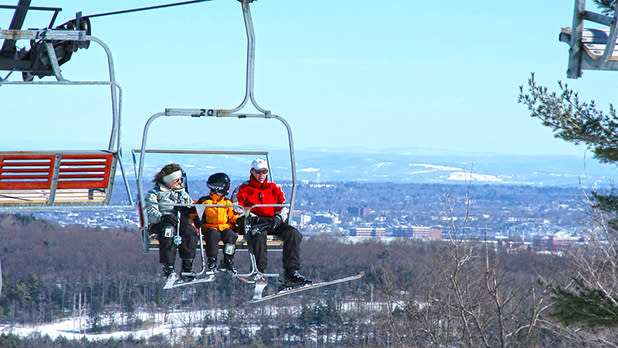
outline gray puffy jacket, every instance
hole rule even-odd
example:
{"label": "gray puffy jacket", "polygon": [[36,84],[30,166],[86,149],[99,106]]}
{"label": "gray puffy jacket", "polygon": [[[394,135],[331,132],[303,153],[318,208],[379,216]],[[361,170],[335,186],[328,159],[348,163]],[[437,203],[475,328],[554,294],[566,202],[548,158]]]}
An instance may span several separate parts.
{"label": "gray puffy jacket", "polygon": [[193,201],[187,192],[183,188],[175,190],[173,190],[163,184],[159,184],[147,192],[145,200],[146,211],[149,225],[160,222],[162,215],[170,214],[174,214],[174,204],[193,204]]}

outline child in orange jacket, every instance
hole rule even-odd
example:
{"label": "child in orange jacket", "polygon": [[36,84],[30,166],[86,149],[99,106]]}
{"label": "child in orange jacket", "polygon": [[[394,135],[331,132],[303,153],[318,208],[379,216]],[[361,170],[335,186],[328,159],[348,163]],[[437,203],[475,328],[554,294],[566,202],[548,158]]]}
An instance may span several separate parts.
{"label": "child in orange jacket", "polygon": [[202,230],[206,244],[207,268],[213,273],[217,271],[216,267],[219,241],[223,241],[224,245],[223,254],[223,259],[218,270],[229,272],[233,274],[237,273],[233,261],[238,234],[232,230],[232,224],[236,223],[240,216],[235,212],[231,201],[225,198],[229,191],[231,181],[228,175],[224,173],[215,173],[208,178],[207,184],[211,191],[209,196],[200,198],[197,203],[201,204],[218,205],[229,205],[229,207],[206,207],[202,219]]}

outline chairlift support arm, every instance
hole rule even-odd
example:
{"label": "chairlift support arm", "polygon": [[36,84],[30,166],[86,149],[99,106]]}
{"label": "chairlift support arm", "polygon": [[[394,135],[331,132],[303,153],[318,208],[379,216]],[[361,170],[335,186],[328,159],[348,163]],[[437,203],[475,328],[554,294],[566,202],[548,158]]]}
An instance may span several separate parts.
{"label": "chairlift support arm", "polygon": [[255,99],[254,92],[255,42],[255,34],[250,9],[250,3],[254,0],[238,0],[241,1],[244,22],[246,31],[247,43],[246,72],[246,85],[244,98],[240,104],[235,108],[230,111],[235,112],[241,110],[246,104],[250,100],[253,106],[259,111],[265,114],[270,114],[270,112],[260,107]]}
{"label": "chairlift support arm", "polygon": [[[567,78],[578,78],[582,76],[582,69],[599,70],[618,70],[618,63],[611,59],[614,53],[616,40],[618,17],[618,5],[614,11],[613,16],[604,15],[589,11],[585,9],[585,0],[575,0],[572,26],[569,34],[563,30],[560,36],[560,41],[566,42],[570,45],[568,69],[567,74]],[[587,55],[584,51],[585,40],[584,39],[584,21],[586,20],[604,25],[609,27],[609,34],[604,30],[596,30],[592,32],[593,37],[590,42],[593,44],[604,44],[604,48],[600,57]],[[602,37],[607,35],[606,40]]]}

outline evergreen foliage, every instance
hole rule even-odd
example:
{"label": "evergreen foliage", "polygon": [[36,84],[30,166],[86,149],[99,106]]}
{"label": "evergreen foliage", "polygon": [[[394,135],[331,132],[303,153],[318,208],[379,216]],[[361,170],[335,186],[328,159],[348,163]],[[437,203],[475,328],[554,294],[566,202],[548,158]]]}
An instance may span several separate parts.
{"label": "evergreen foliage", "polygon": [[615,7],[616,7],[616,0],[593,0],[594,3],[600,8],[602,12],[608,15],[613,15]]}
{"label": "evergreen foliage", "polygon": [[606,295],[599,289],[593,289],[588,287],[580,280],[576,280],[575,291],[569,291],[559,287],[551,288],[553,295],[554,302],[551,315],[566,326],[573,324],[580,324],[585,327],[592,329],[598,327],[614,327],[618,326],[618,299]]}
{"label": "evergreen foliage", "polygon": [[[595,158],[603,163],[618,164],[618,119],[615,108],[610,104],[608,112],[600,111],[594,101],[582,101],[577,93],[561,82],[558,82],[560,92],[551,91],[546,87],[537,84],[533,73],[528,81],[527,92],[521,85],[518,101],[528,107],[532,117],[540,119],[543,125],[552,129],[555,137],[577,144],[586,145],[593,153]],[[577,325],[589,329],[618,326],[618,300],[614,294],[618,290],[611,286],[607,288],[594,281],[585,282],[586,272],[578,272],[574,279],[574,287],[549,284],[548,288],[552,295],[553,303],[551,316],[566,326]],[[605,216],[606,247],[609,251],[608,256],[616,253],[615,235],[618,230],[618,197],[612,191],[606,194],[595,191],[590,196],[592,207],[597,209]],[[610,1],[595,1],[601,6],[615,6],[615,0]],[[609,273],[614,275],[617,270],[614,263]]]}
{"label": "evergreen foliage", "polygon": [[519,102],[528,106],[531,116],[540,119],[544,125],[552,129],[555,137],[577,144],[584,144],[594,153],[594,157],[605,163],[618,163],[618,119],[614,107],[610,104],[608,113],[598,110],[595,101],[586,102],[580,100],[578,93],[568,88],[569,85],[558,82],[561,92],[557,93],[537,84],[533,73],[528,82],[528,94],[524,94],[523,85],[520,89]]}

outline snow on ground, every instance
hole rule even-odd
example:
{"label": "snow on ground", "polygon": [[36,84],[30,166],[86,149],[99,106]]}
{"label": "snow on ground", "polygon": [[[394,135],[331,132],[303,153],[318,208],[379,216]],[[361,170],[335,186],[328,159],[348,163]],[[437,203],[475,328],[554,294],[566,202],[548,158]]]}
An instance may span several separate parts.
{"label": "snow on ground", "polygon": [[[0,334],[14,334],[21,337],[25,337],[35,334],[49,337],[54,340],[61,336],[68,339],[80,339],[84,338],[90,341],[106,340],[111,338],[120,339],[131,336],[135,338],[148,338],[159,335],[166,337],[171,340],[175,337],[182,337],[189,333],[195,337],[200,336],[205,329],[208,333],[214,331],[224,335],[229,335],[229,327],[225,322],[226,310],[220,309],[212,309],[210,310],[178,311],[163,313],[136,313],[136,317],[143,321],[142,329],[130,330],[122,330],[123,325],[127,320],[126,316],[115,314],[104,317],[101,321],[101,325],[108,325],[113,321],[117,329],[97,333],[88,331],[91,326],[88,316],[74,317],[38,325],[0,325]],[[386,309],[388,304],[380,302],[365,302],[351,301],[342,303],[342,311],[378,312]],[[264,314],[274,314],[279,309],[276,307],[263,307]],[[259,330],[260,325],[253,325],[247,328],[254,331]],[[301,307],[297,306],[294,310],[300,313]],[[404,307],[403,302],[396,304]]]}
{"label": "snow on ground", "polygon": [[[105,340],[111,338],[117,339],[132,336],[138,338],[146,338],[158,335],[173,337],[186,334],[189,329],[193,336],[199,336],[204,328],[202,324],[207,316],[211,318],[216,314],[219,319],[225,313],[209,310],[207,311],[182,311],[166,313],[158,313],[154,314],[142,313],[136,314],[144,323],[144,329],[128,331],[120,328],[109,332],[103,331],[98,333],[86,331],[91,326],[87,316],[70,318],[39,325],[26,325],[20,326],[0,325],[0,333],[7,334],[11,333],[23,337],[35,334],[46,335],[53,339],[63,336],[68,339],[78,339],[85,338],[89,340]],[[123,318],[115,314],[114,319],[118,327],[122,327]],[[209,326],[209,329],[227,331],[227,326]],[[107,326],[111,322],[109,318],[101,323]]]}
{"label": "snow on ground", "polygon": [[487,175],[470,173],[466,172],[454,172],[449,174],[448,180],[459,181],[466,181],[470,182],[471,181],[494,182],[501,182],[501,179],[492,175]]}
{"label": "snow on ground", "polygon": [[436,170],[447,171],[461,171],[462,169],[463,168],[445,166],[441,165],[426,164],[412,163],[411,163],[407,165],[409,166],[422,167]]}

